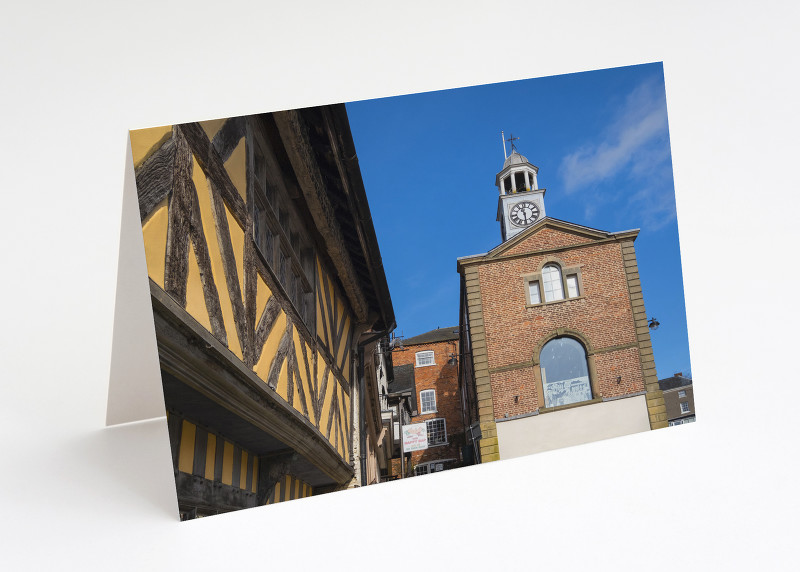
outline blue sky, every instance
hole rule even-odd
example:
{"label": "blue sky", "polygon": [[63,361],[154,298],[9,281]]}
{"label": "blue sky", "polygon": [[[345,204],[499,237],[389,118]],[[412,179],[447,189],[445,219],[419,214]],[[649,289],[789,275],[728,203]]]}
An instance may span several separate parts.
{"label": "blue sky", "polygon": [[500,131],[517,136],[516,149],[539,168],[539,187],[547,189],[545,203],[548,216],[608,231],[642,229],[635,243],[647,312],[658,319],[662,327],[651,333],[659,378],[678,372],[689,374],[690,366],[662,64],[658,63],[348,103],[347,110],[384,263],[398,325],[397,333],[407,337],[458,323],[459,290],[456,258],[486,252],[501,243],[500,227],[496,219],[498,191],[493,182],[504,161]]}

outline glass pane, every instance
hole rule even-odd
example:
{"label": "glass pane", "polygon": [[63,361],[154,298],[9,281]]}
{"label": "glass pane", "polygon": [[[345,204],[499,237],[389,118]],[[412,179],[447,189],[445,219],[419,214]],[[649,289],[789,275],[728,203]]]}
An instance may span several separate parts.
{"label": "glass pane", "polygon": [[530,299],[531,304],[537,304],[541,303],[538,281],[533,281],[529,283],[529,287]]}
{"label": "glass pane", "polygon": [[543,348],[540,357],[540,369],[542,378],[545,402],[545,407],[551,407],[591,400],[592,396],[585,350],[579,342],[573,338],[563,337],[549,341]]}
{"label": "glass pane", "polygon": [[567,282],[568,296],[571,298],[578,297],[579,293],[578,292],[578,281],[576,275],[567,276]]}
{"label": "glass pane", "polygon": [[418,352],[416,355],[417,366],[431,365],[434,364],[434,351],[426,351],[424,352]]}
{"label": "glass pane", "polygon": [[543,285],[544,289],[545,301],[548,302],[560,300],[564,298],[560,267],[553,265],[547,265],[543,268],[542,275]]}
{"label": "glass pane", "polygon": [[432,412],[436,410],[435,394],[435,390],[426,390],[421,392],[421,412],[423,413]]}

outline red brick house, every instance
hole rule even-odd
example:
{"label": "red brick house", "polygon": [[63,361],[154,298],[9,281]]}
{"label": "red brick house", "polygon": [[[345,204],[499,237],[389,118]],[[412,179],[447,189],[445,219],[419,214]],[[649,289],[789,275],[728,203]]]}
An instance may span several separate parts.
{"label": "red brick house", "polygon": [[467,425],[479,422],[482,436],[475,450],[480,462],[496,460],[667,426],[666,412],[656,373],[634,247],[639,230],[607,232],[545,216],[544,190],[537,187],[538,168],[514,150],[495,179],[500,192],[497,215],[504,241],[487,253],[459,258],[457,265],[461,278],[460,330],[465,334],[459,353],[462,357],[461,378]]}
{"label": "red brick house", "polygon": [[[394,371],[395,379],[406,387],[414,387],[412,404],[416,404],[409,423],[426,423],[428,435],[428,449],[415,451],[410,454],[410,463],[415,475],[426,474],[457,467],[462,464],[462,448],[464,444],[464,431],[461,394],[458,382],[458,353],[459,341],[458,328],[454,326],[434,330],[403,340],[403,350],[393,352]],[[399,461],[392,461],[398,467],[394,472],[399,473]]]}

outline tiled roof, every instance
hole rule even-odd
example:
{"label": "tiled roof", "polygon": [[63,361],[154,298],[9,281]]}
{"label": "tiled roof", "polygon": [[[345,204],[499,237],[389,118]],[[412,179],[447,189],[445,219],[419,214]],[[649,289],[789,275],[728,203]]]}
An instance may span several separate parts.
{"label": "tiled roof", "polygon": [[676,374],[671,377],[659,380],[659,386],[662,391],[684,387],[692,385],[692,379],[684,377],[680,374]]}
{"label": "tiled roof", "polygon": [[433,330],[404,340],[402,342],[404,346],[432,343],[444,341],[451,341],[459,339],[458,326],[452,326]]}
{"label": "tiled roof", "polygon": [[389,393],[397,393],[407,391],[411,391],[411,410],[417,410],[416,397],[416,390],[414,368],[413,364],[394,366],[394,380],[389,384]]}

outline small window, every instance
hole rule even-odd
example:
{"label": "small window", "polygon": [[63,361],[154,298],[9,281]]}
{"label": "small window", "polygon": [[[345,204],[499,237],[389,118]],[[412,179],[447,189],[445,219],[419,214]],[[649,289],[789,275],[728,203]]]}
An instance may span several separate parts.
{"label": "small window", "polygon": [[680,398],[684,398],[686,397],[686,393],[684,390],[680,390],[678,393],[678,397]]}
{"label": "small window", "polygon": [[434,351],[424,351],[415,353],[416,361],[416,366],[419,367],[426,366],[435,365],[434,358]]}
{"label": "small window", "polygon": [[445,421],[443,418],[430,420],[426,422],[428,442],[428,446],[447,444],[446,426]]}
{"label": "small window", "polygon": [[522,275],[523,283],[526,293],[526,306],[537,306],[543,304],[557,303],[562,301],[581,297],[583,285],[581,275],[581,265],[564,267],[560,261],[549,261],[542,268],[540,272]]}
{"label": "small window", "polygon": [[416,476],[435,473],[454,468],[454,459],[444,459],[444,460],[421,463],[415,466],[414,471]]}
{"label": "small window", "polygon": [[568,296],[570,298],[575,298],[579,296],[578,279],[576,274],[566,276]]}
{"label": "small window", "polygon": [[529,284],[529,298],[532,305],[541,303],[541,297],[539,287],[539,281],[530,281]]}
{"label": "small window", "polygon": [[682,402],[680,403],[681,413],[689,413],[690,411],[689,405],[688,402]]}
{"label": "small window", "polygon": [[542,278],[544,290],[545,301],[548,302],[564,299],[564,296],[561,272],[560,268],[554,264],[546,264],[542,271]]}
{"label": "small window", "polygon": [[436,399],[435,390],[425,390],[420,392],[421,414],[436,412]]}

